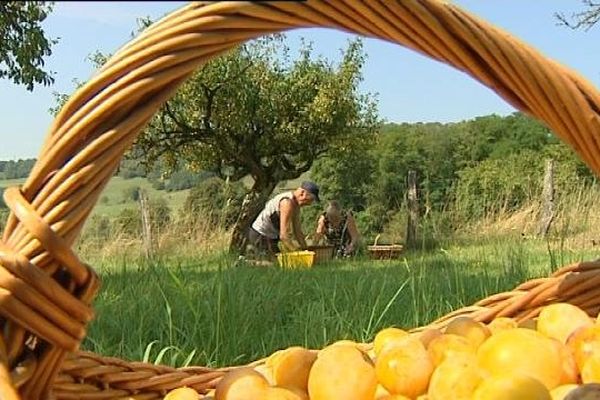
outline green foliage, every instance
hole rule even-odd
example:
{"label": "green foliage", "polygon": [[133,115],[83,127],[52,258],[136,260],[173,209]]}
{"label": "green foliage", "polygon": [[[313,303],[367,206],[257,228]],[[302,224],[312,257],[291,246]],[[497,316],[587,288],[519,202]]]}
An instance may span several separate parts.
{"label": "green foliage", "polygon": [[[386,124],[382,128],[376,144],[369,150],[335,155],[332,151],[323,160],[319,160],[311,173],[323,182],[325,192],[329,195],[330,191],[350,204],[347,196],[365,193],[366,205],[356,216],[358,225],[364,235],[369,238],[385,231],[400,232],[397,214],[405,213],[406,178],[409,170],[416,170],[419,184],[418,191],[422,213],[430,216],[455,211],[453,219],[435,217],[435,224],[430,227],[423,226],[421,230],[432,232],[433,237],[445,230],[440,223],[472,221],[500,210],[515,210],[527,202],[537,200],[540,193],[545,160],[552,157],[557,163],[555,178],[557,196],[577,186],[595,180],[591,170],[564,144],[541,123],[519,112],[505,117],[490,115],[456,123],[442,124],[438,123]],[[340,189],[347,183],[349,188]]]}
{"label": "green foliage", "polygon": [[139,201],[140,195],[140,187],[138,186],[132,186],[125,188],[123,191],[123,202],[127,202],[134,201],[136,202]]}
{"label": "green foliage", "polygon": [[350,147],[372,133],[377,123],[373,99],[357,92],[365,57],[360,40],[350,42],[337,68],[324,59],[313,57],[311,45],[304,44],[297,60],[292,61],[281,34],[261,39],[241,46],[203,66],[188,80],[157,114],[134,145],[150,164],[162,159],[168,168],[175,169],[178,163],[183,163],[195,170],[213,171],[223,178],[229,176],[232,181],[250,175],[261,185],[293,179],[310,169],[314,160],[336,145]]}
{"label": "green foliage", "polygon": [[36,161],[35,159],[20,159],[16,161],[12,160],[6,161],[0,161],[0,180],[26,178],[28,176]]}
{"label": "green foliage", "polygon": [[85,237],[84,239],[92,240],[96,242],[104,242],[109,240],[113,237],[113,233],[114,227],[112,221],[106,216],[100,215],[93,215],[86,224],[86,228],[84,231]]}
{"label": "green foliage", "polygon": [[476,220],[495,213],[501,210],[514,211],[525,202],[539,197],[541,190],[541,185],[544,169],[543,162],[535,152],[514,154],[501,159],[487,159],[472,167],[468,167],[460,171],[456,192],[456,205],[464,214],[462,219],[471,220]]}
{"label": "green foliage", "polygon": [[130,179],[138,177],[147,177],[148,171],[136,160],[127,159],[123,159],[120,164],[117,173],[117,175],[125,179]]}
{"label": "green foliage", "polygon": [[238,182],[226,182],[216,176],[206,179],[190,190],[183,207],[184,216],[189,222],[193,222],[201,220],[207,221],[211,224],[219,224],[227,228],[236,222],[246,191],[242,183]]}
{"label": "green foliage", "polygon": [[[140,237],[142,234],[142,223],[140,207],[134,208],[129,207],[122,210],[113,222],[116,232],[122,234],[135,237]],[[155,231],[166,228],[171,220],[171,210],[164,198],[153,198],[149,200],[148,204],[150,212],[151,229]]]}
{"label": "green foliage", "polygon": [[214,174],[206,171],[194,172],[187,169],[181,169],[183,170],[178,170],[169,175],[169,178],[165,181],[164,186],[165,191],[177,191],[192,188],[210,177],[214,176]]}
{"label": "green foliage", "polygon": [[58,40],[47,38],[41,24],[53,9],[53,2],[21,1],[0,2],[0,56],[0,78],[8,78],[16,84],[22,84],[26,86],[27,90],[32,91],[35,84],[51,85],[54,81],[52,73],[44,71],[44,57],[52,55],[51,48]]}
{"label": "green foliage", "polygon": [[592,180],[591,172],[583,164],[566,146],[559,144],[550,144],[538,151],[530,150],[516,151],[501,158],[489,158],[472,167],[465,168],[458,173],[459,177],[454,188],[454,209],[459,219],[473,221],[501,211],[515,211],[527,203],[539,201],[542,192],[543,178],[546,160],[552,158],[556,163],[554,174],[555,194],[559,196],[581,185]]}
{"label": "green foliage", "polygon": [[330,151],[326,156],[318,160],[311,171],[311,177],[318,182],[321,188],[321,197],[324,201],[331,200],[339,201],[342,207],[356,211],[363,211],[366,207],[369,194],[373,187],[373,175],[375,171],[376,159],[372,152],[369,152],[369,146],[375,143],[375,137],[371,139],[351,148],[341,148]]}

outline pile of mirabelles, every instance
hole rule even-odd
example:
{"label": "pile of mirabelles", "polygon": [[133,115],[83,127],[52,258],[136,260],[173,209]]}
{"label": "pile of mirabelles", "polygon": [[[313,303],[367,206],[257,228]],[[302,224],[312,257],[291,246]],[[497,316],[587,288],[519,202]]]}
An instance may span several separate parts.
{"label": "pile of mirabelles", "polygon": [[600,399],[600,323],[587,315],[582,309],[568,303],[556,303],[544,307],[537,318],[519,323],[512,318],[500,317],[485,325],[468,317],[455,317],[443,330],[427,329],[413,333],[397,328],[387,328],[377,334],[372,345],[343,340],[317,351],[298,347],[292,347],[275,352],[259,366],[240,368],[226,374],[213,391],[202,396],[191,388],[185,387],[176,389],[168,393],[164,400],[428,400],[584,400]]}

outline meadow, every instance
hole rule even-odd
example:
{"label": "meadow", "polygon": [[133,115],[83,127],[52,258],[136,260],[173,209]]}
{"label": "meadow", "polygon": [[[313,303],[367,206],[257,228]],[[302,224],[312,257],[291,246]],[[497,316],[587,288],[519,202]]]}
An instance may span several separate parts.
{"label": "meadow", "polygon": [[[126,194],[136,187],[146,188],[150,197],[165,198],[174,218],[156,237],[157,254],[148,260],[144,255],[140,236],[114,233],[102,239],[85,233],[76,245],[77,254],[97,270],[102,280],[102,288],[94,303],[96,314],[81,348],[104,355],[176,366],[205,365],[216,367],[244,364],[267,356],[276,350],[295,345],[318,348],[342,339],[368,342],[384,327],[395,326],[407,329],[424,325],[454,310],[496,293],[511,290],[527,279],[546,276],[566,264],[598,258],[599,221],[594,209],[600,198],[599,189],[572,192],[557,203],[558,213],[550,236],[545,240],[529,234],[535,227],[536,205],[527,205],[516,212],[491,215],[422,250],[407,252],[398,260],[373,261],[364,254],[350,260],[328,262],[307,270],[286,270],[275,267],[254,267],[226,253],[229,233],[222,228],[201,223],[192,229],[180,223],[178,212],[188,191],[173,192],[155,191],[144,178],[124,179],[115,176],[108,184],[93,214],[114,218],[125,208],[136,209],[140,206]],[[19,184],[24,180],[0,181],[0,187]],[[392,232],[403,227],[391,225]]]}
{"label": "meadow", "polygon": [[243,364],[265,357],[278,349],[296,345],[317,349],[340,339],[370,341],[380,329],[390,326],[409,328],[421,326],[453,310],[495,293],[510,290],[529,278],[545,276],[564,264],[590,259],[595,254],[593,250],[569,250],[547,242],[516,237],[499,240],[485,240],[467,245],[406,253],[402,259],[377,261],[362,257],[349,261],[333,261],[305,270],[284,270],[277,267],[253,267],[224,253],[214,253],[195,257],[184,254],[160,256],[150,262],[129,252],[119,257],[114,256],[95,264],[102,278],[102,290],[95,303],[97,317],[92,323],[83,347],[101,354],[178,366],[191,365],[225,366]]}

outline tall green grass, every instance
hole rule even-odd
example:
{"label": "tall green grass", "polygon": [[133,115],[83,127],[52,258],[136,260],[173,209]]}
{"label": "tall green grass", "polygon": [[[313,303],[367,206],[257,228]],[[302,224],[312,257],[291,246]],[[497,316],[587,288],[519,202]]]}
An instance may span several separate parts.
{"label": "tall green grass", "polygon": [[[483,243],[474,246],[440,249],[436,251],[407,253],[405,259],[390,261],[375,261],[364,259],[318,265],[309,270],[283,270],[277,267],[253,267],[223,254],[190,259],[183,255],[147,261],[114,258],[97,265],[104,283],[95,304],[97,316],[91,325],[83,347],[102,354],[179,366],[188,364],[216,366],[243,364],[266,356],[278,349],[294,345],[319,348],[342,338],[368,342],[382,327],[393,326],[409,328],[423,325],[457,308],[468,305],[491,294],[509,290],[529,278],[548,275],[555,267],[543,242],[518,240]],[[571,262],[585,259],[589,253],[564,253],[563,258]]]}

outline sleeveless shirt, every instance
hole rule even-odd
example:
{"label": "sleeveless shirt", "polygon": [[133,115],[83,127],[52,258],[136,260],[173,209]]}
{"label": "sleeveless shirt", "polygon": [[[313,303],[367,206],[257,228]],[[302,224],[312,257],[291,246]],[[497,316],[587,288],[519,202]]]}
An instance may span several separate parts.
{"label": "sleeveless shirt", "polygon": [[277,195],[268,201],[265,206],[252,225],[253,229],[262,235],[271,239],[279,239],[280,233],[280,216],[279,205],[280,201],[286,198],[293,200],[293,191],[284,192]]}

